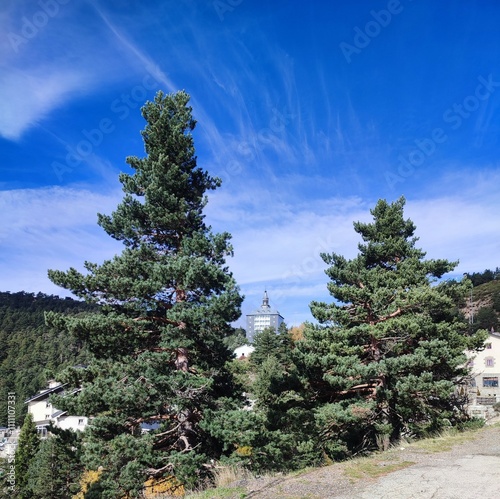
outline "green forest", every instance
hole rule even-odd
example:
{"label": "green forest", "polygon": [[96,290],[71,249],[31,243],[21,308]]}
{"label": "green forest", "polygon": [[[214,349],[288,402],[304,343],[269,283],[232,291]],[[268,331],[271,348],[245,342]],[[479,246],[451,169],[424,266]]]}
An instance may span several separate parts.
{"label": "green forest", "polygon": [[[54,406],[93,419],[83,435],[72,435],[54,429],[51,438],[39,442],[35,426],[19,404],[18,424],[23,424],[16,459],[16,488],[9,497],[34,498],[102,498],[147,497],[152,490],[177,493],[211,485],[216,466],[239,466],[255,473],[291,471],[386,448],[403,438],[419,438],[452,426],[463,429],[471,422],[465,410],[467,399],[457,388],[466,384],[469,376],[464,351],[482,349],[489,328],[498,326],[499,301],[498,268],[455,280],[446,278],[459,262],[428,258],[419,246],[416,225],[404,215],[405,199],[379,200],[371,211],[371,223],[353,222],[353,230],[361,237],[357,256],[351,259],[335,253],[323,253],[325,283],[332,301],[309,303],[315,322],[303,324],[298,334],[282,327],[278,335],[268,329],[256,336],[250,361],[235,361],[232,349],[244,341],[243,332],[231,326],[240,316],[243,297],[225,260],[233,254],[230,233],[213,233],[204,216],[208,192],[219,187],[222,182],[197,165],[192,132],[196,125],[187,93],[159,94],[143,107],[145,158],[127,157],[131,172],[118,176],[125,196],[112,214],[98,214],[98,223],[110,237],[123,242],[123,252],[101,263],[84,262],[85,271],[50,269],[50,281],[73,294],[77,300],[24,293],[1,293],[0,328],[0,379],[3,401],[12,390],[23,400],[37,391],[52,377],[79,390],[73,397],[54,397]],[[491,287],[472,324],[465,313],[472,293],[485,286]],[[143,424],[151,425],[154,431],[142,432]]]}
{"label": "green forest", "polygon": [[26,411],[25,400],[47,386],[48,380],[54,378],[59,371],[65,367],[85,363],[87,358],[85,349],[82,342],[60,330],[50,328],[45,324],[44,315],[48,312],[75,314],[87,311],[91,308],[83,302],[69,298],[22,292],[13,293],[0,292],[0,426],[7,426],[7,395],[10,391],[16,394],[16,420],[18,427],[22,424]]}

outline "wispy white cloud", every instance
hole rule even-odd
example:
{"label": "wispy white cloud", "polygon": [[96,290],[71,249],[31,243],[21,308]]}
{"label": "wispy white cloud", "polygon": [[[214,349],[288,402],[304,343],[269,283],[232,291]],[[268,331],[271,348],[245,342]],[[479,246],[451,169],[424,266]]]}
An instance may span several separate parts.
{"label": "wispy white cloud", "polygon": [[126,32],[120,29],[116,26],[97,2],[92,2],[93,6],[106,27],[110,30],[118,46],[128,57],[132,59],[135,65],[139,65],[142,71],[146,71],[156,78],[158,82],[164,85],[166,91],[171,92],[178,90],[175,84],[153,59],[149,56],[140,48],[138,44],[134,42],[130,36],[127,36]]}
{"label": "wispy white cloud", "polygon": [[446,258],[453,261],[461,261],[456,271],[460,273],[466,272],[481,271],[487,268],[494,268],[500,265],[500,205],[500,199],[494,188],[500,181],[500,169],[492,168],[488,170],[470,169],[456,166],[452,173],[448,173],[436,180],[436,185],[441,187],[442,195],[437,188],[433,194],[428,194],[425,199],[414,199],[409,202],[407,212],[417,226],[417,233],[420,237],[420,244],[430,258]]}
{"label": "wispy white cloud", "polygon": [[[308,307],[310,300],[331,300],[326,287],[328,279],[324,272],[326,266],[319,256],[321,252],[334,252],[352,259],[357,253],[360,240],[352,225],[354,221],[371,221],[370,209],[376,204],[377,199],[341,198],[317,199],[307,204],[291,194],[287,201],[269,194],[262,185],[249,184],[246,191],[222,191],[211,196],[208,213],[216,228],[223,227],[233,234],[235,253],[230,265],[247,298],[244,313],[259,305],[265,287],[274,296],[275,304],[283,315],[295,318],[293,323],[311,318]],[[427,252],[427,258],[442,258],[461,261],[454,274],[494,268],[499,265],[500,243],[500,200],[491,186],[498,185],[500,173],[457,170],[453,178],[435,179],[443,188],[443,194],[413,196],[407,199],[404,216],[412,219],[417,227],[416,234],[420,239],[417,245]],[[279,187],[285,192],[290,192],[285,178]],[[296,190],[298,179],[294,179],[291,190]]]}
{"label": "wispy white cloud", "polygon": [[[148,72],[170,90],[173,86],[164,73],[136,47],[120,34],[107,19],[88,9],[88,5],[71,2],[63,5],[53,1],[53,14],[41,8],[41,4],[22,0],[18,2],[10,2],[0,10],[0,20],[5,26],[6,35],[0,45],[0,95],[2,99],[2,113],[0,117],[0,136],[9,140],[19,140],[25,132],[35,125],[42,123],[56,110],[68,103],[71,99],[80,98],[103,91],[111,84],[130,79]],[[118,43],[109,43],[114,38]],[[134,63],[130,63],[132,52]]]}
{"label": "wispy white cloud", "polygon": [[57,293],[62,291],[51,284],[47,277],[47,270],[52,268],[64,270],[72,266],[81,269],[85,260],[94,261],[98,263],[120,251],[121,245],[107,235],[97,224],[97,212],[111,213],[120,197],[119,192],[111,192],[101,194],[82,188],[63,189],[58,187],[44,189],[25,189],[6,191],[0,191],[0,209],[3,214],[0,232],[0,252],[4,257],[0,262],[0,272],[3,290]]}
{"label": "wispy white cloud", "polygon": [[69,70],[41,67],[27,71],[12,69],[0,78],[0,94],[3,100],[0,118],[0,136],[10,140],[17,140],[28,129],[41,121],[56,107],[60,106],[71,97],[80,92],[89,82],[86,73],[77,69]]}
{"label": "wispy white cloud", "polygon": [[[311,318],[308,307],[311,300],[330,300],[326,287],[328,280],[323,271],[327,268],[318,254],[335,252],[350,258],[356,256],[359,237],[353,230],[352,221],[372,219],[368,211],[377,201],[338,197],[310,202],[278,199],[254,185],[241,192],[222,189],[211,194],[207,208],[207,221],[217,232],[226,230],[232,233],[235,256],[228,262],[246,297],[243,313],[259,305],[266,287],[274,303],[291,325]],[[57,292],[45,276],[48,268],[64,269],[73,266],[80,268],[85,259],[99,263],[121,250],[122,246],[107,235],[96,223],[96,212],[110,213],[122,197],[117,186],[109,192],[92,192],[83,187],[76,186],[70,189],[56,188],[0,191],[0,209],[4,215],[0,238],[1,254],[10,256],[0,263],[3,290]],[[426,251],[428,258],[460,259],[459,273],[499,266],[500,201],[491,188],[499,175],[492,174],[478,175],[475,181],[464,173],[465,183],[456,196],[414,197],[408,200],[404,214],[415,222],[420,240],[418,245]],[[441,179],[449,184],[457,180]]]}

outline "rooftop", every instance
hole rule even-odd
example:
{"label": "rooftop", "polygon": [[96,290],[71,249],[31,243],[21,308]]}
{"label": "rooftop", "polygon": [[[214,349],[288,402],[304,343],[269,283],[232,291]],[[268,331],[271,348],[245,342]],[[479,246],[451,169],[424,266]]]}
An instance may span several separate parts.
{"label": "rooftop", "polygon": [[278,310],[271,308],[269,304],[269,299],[267,293],[265,290],[263,300],[261,307],[254,311],[246,315],[248,316],[259,315],[281,315],[278,311]]}

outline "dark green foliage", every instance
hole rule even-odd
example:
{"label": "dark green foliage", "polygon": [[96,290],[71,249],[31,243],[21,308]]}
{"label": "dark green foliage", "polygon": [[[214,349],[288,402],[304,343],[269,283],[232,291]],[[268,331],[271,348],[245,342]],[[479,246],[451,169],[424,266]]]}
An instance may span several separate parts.
{"label": "dark green foliage", "polygon": [[80,489],[79,478],[83,469],[79,460],[79,452],[80,444],[78,434],[69,430],[63,430],[52,427],[51,432],[57,432],[41,442],[40,447],[30,464],[28,475],[28,486],[34,499],[66,499],[77,493]]}
{"label": "dark green foliage", "polygon": [[38,451],[40,442],[32,416],[29,412],[26,416],[22,427],[19,436],[18,444],[15,455],[16,498],[27,499],[34,497],[29,483],[29,469]]}
{"label": "dark green foliage", "polygon": [[105,496],[104,495],[105,490],[101,482],[99,480],[99,482],[91,484],[86,493],[85,494],[85,499],[100,499]]}
{"label": "dark green foliage", "polygon": [[[281,397],[275,397],[275,402],[271,408],[257,407],[250,411],[228,411],[224,416],[214,422],[213,432],[219,435],[220,439],[226,442],[225,452],[228,456],[223,461],[229,464],[236,463],[250,469],[255,472],[278,471],[288,471],[302,468],[306,466],[320,464],[323,458],[311,414],[294,391],[283,393]],[[296,401],[292,404],[288,397],[293,397]]]}
{"label": "dark green foliage", "polygon": [[[100,304],[100,312],[77,318],[52,314],[48,316],[49,324],[66,329],[85,343],[94,357],[87,370],[67,371],[62,378],[75,385],[81,383],[83,389],[77,396],[58,400],[58,407],[94,417],[86,436],[84,461],[89,469],[104,468],[102,479],[103,498],[116,498],[126,493],[137,494],[146,478],[173,474],[178,478],[192,484],[203,480],[207,472],[206,462],[220,457],[223,445],[212,432],[209,419],[234,408],[239,400],[239,391],[226,367],[233,353],[222,342],[235,331],[229,324],[239,317],[242,298],[224,260],[232,254],[229,233],[213,234],[204,221],[203,209],[206,203],[206,192],[219,186],[220,181],[197,167],[192,132],[195,126],[188,103],[190,97],[183,92],[167,96],[160,92],[141,111],[147,123],[142,133],[147,156],[126,158],[134,174],[121,173],[120,178],[125,195],[122,202],[110,216],[99,214],[99,223],[110,236],[125,243],[124,251],[101,265],[85,262],[86,274],[71,268],[67,272],[49,271],[49,279],[90,303]],[[159,427],[147,435],[141,432],[142,423],[155,424]]]}
{"label": "dark green foliage", "polygon": [[49,311],[76,313],[89,309],[88,305],[68,298],[64,299],[54,296],[21,292],[15,293],[0,292],[0,425],[7,426],[7,394],[11,392],[16,394],[16,423],[21,426],[27,408],[23,401],[45,388],[48,380],[61,368],[85,362],[86,354],[80,342],[70,335],[57,329],[50,329],[45,325],[44,314]]}
{"label": "dark green foliage", "polygon": [[6,458],[0,458],[0,499],[12,499],[13,495],[11,486],[13,487],[8,481],[9,476],[8,475],[11,465]]}
{"label": "dark green foliage", "polygon": [[252,353],[250,357],[252,364],[259,366],[270,356],[275,357],[280,363],[286,363],[290,358],[293,343],[285,323],[281,323],[278,333],[271,327],[266,328],[262,331],[256,334],[254,340],[253,345],[255,349]]}
{"label": "dark green foliage", "polygon": [[467,276],[471,281],[474,287],[475,287],[500,278],[500,267],[496,267],[495,271],[488,269],[482,272],[477,272],[468,274]]}
{"label": "dark green foliage", "polygon": [[300,372],[306,375],[312,397],[315,401],[315,416],[325,452],[332,457],[343,457],[357,451],[396,441],[405,433],[420,434],[437,430],[444,424],[456,423],[465,417],[462,408],[464,401],[454,394],[456,386],[466,375],[464,350],[480,347],[485,337],[484,333],[468,336],[466,324],[458,313],[458,305],[469,290],[469,281],[435,283],[447,272],[452,271],[456,264],[445,260],[424,260],[425,253],[416,247],[415,227],[412,221],[403,219],[404,198],[392,204],[380,200],[372,211],[373,223],[354,223],[355,231],[362,237],[357,258],[349,260],[337,254],[323,254],[322,258],[329,266],[326,272],[330,279],[328,289],[336,302],[330,304],[311,302],[311,311],[321,324],[306,326],[303,341],[298,341],[294,356]]}
{"label": "dark green foliage", "polygon": [[254,342],[255,350],[251,355],[249,363],[242,361],[233,361],[235,367],[248,366],[244,373],[247,377],[247,392],[254,403],[250,411],[231,411],[217,423],[217,430],[228,445],[225,450],[233,450],[229,461],[235,461],[255,471],[284,471],[298,469],[305,466],[318,464],[323,460],[323,456],[313,412],[313,402],[293,361],[293,343],[285,324],[283,324],[277,335],[273,328],[267,329],[256,335]]}
{"label": "dark green foliage", "polygon": [[269,327],[257,333],[254,338],[253,345],[255,349],[252,353],[250,357],[252,364],[260,365],[270,356],[276,356],[280,350],[280,341],[278,336],[273,328]]}
{"label": "dark green foliage", "polygon": [[498,330],[499,321],[497,313],[493,307],[483,307],[478,310],[476,315],[474,316],[473,331],[476,331],[480,329],[484,329],[489,331],[493,328],[494,332]]}
{"label": "dark green foliage", "polygon": [[224,338],[223,341],[224,345],[230,350],[233,351],[237,348],[244,345],[249,344],[246,335],[246,331],[242,328],[235,328],[234,333]]}
{"label": "dark green foliage", "polygon": [[249,361],[249,357],[244,359],[236,359],[228,363],[227,367],[236,381],[237,384],[242,387],[243,391],[247,393],[251,392],[252,388],[252,380],[254,377],[254,365]]}
{"label": "dark green foliage", "polygon": [[288,470],[300,468],[307,465],[318,464],[322,458],[316,426],[313,417],[311,400],[303,384],[296,366],[290,363],[269,355],[259,367],[256,379],[252,389],[256,399],[256,412],[260,413],[261,419],[262,434],[266,436],[266,441],[257,446],[258,450],[257,455],[262,455],[260,466],[275,470]]}
{"label": "dark green foliage", "polygon": [[493,308],[495,312],[500,313],[500,291],[497,291],[493,294],[492,299],[492,308]]}

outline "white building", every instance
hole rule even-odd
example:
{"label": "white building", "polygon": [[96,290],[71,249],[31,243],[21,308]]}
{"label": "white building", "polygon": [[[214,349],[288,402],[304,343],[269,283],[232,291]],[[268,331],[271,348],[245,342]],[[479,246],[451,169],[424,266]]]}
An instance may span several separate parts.
{"label": "white building", "polygon": [[244,346],[237,347],[234,351],[236,358],[241,360],[247,358],[249,358],[251,353],[255,350],[255,347],[254,347],[250,345],[242,345]]}
{"label": "white building", "polygon": [[55,381],[51,381],[48,388],[44,389],[34,396],[25,401],[28,406],[28,413],[32,414],[35,425],[41,434],[45,436],[48,425],[52,422],[53,425],[62,429],[83,430],[88,423],[88,418],[83,416],[74,416],[68,415],[66,411],[59,410],[52,405],[49,400],[50,396],[56,394],[63,394],[65,385]]}
{"label": "white building", "polygon": [[496,332],[491,332],[485,342],[485,346],[484,350],[470,354],[468,364],[470,366],[473,377],[469,392],[469,410],[471,415],[486,418],[493,417],[495,414],[492,407],[495,403],[500,402],[500,389],[499,385],[500,373],[500,333]]}
{"label": "white building", "polygon": [[269,299],[266,291],[265,290],[261,307],[246,316],[247,322],[247,336],[250,342],[253,342],[255,335],[267,328],[273,328],[277,334],[280,324],[284,322],[284,319],[277,310],[271,308],[269,304]]}

